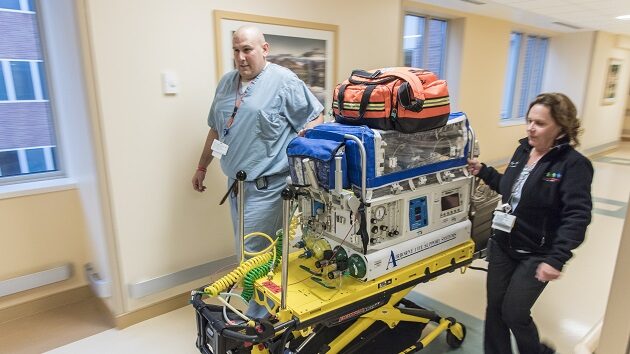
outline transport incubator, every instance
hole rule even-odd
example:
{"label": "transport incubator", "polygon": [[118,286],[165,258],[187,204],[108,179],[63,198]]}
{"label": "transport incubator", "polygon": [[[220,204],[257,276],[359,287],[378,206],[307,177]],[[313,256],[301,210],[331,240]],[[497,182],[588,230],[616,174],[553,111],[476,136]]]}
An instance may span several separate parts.
{"label": "transport incubator", "polygon": [[[331,123],[322,124],[293,140],[287,148],[291,177],[283,193],[283,229],[278,231],[274,243],[266,250],[244,261],[234,270],[215,282],[192,292],[191,301],[196,310],[198,335],[196,344],[201,353],[335,353],[376,352],[377,340],[393,333],[403,323],[419,324],[417,336],[406,342],[388,347],[391,353],[408,353],[420,351],[444,331],[448,345],[459,348],[466,335],[465,326],[453,319],[425,309],[404,298],[415,286],[457,269],[465,270],[474,259],[481,256],[490,230],[484,227],[492,213],[474,215],[482,205],[493,208],[498,196],[475,185],[475,178],[466,170],[467,158],[476,155],[475,136],[464,113],[453,113],[444,127],[411,134]],[[225,299],[235,297],[246,302],[252,299],[266,308],[270,315],[263,319],[247,317]],[[430,321],[436,325],[427,333],[421,329]],[[207,298],[217,298],[223,305],[209,304]],[[242,287],[241,294],[234,294],[234,286]],[[244,172],[236,177],[240,184],[245,178]],[[240,237],[260,237],[255,234]]]}

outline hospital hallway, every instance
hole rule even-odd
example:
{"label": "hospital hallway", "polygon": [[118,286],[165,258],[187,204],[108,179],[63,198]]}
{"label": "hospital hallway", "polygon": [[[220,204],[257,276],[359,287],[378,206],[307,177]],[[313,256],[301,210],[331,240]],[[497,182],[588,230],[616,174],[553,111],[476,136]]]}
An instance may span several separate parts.
{"label": "hospital hallway", "polygon": [[[573,353],[573,349],[604,316],[630,191],[630,143],[622,142],[619,147],[604,154],[591,157],[595,170],[592,194],[594,203],[593,218],[584,243],[576,251],[574,257],[566,267],[561,278],[548,286],[533,309],[533,315],[543,339],[554,344],[559,353]],[[193,354],[199,352],[195,347],[196,331],[195,314],[192,306],[187,306],[120,330],[113,328],[99,313],[97,301],[92,299],[66,307],[0,324],[0,353],[22,354],[35,353],[65,354],[88,353],[110,353]],[[418,285],[408,297],[423,307],[436,310],[443,316],[455,318],[467,326],[467,338],[459,349],[449,349],[443,335],[420,353],[483,353],[482,336],[485,305],[485,272],[469,269],[463,274],[459,271],[447,274],[427,283]],[[473,265],[486,268],[485,260],[476,260]]]}

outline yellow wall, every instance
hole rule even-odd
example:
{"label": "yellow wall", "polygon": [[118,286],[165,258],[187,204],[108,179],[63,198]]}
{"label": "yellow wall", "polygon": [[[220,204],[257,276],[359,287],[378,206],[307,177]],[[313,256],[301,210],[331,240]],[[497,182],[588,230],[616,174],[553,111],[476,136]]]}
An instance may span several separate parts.
{"label": "yellow wall", "polygon": [[504,74],[506,70],[511,28],[511,23],[479,16],[471,16],[466,19],[464,47],[462,59],[461,82],[461,88],[459,93],[461,108],[469,117],[480,145],[481,158],[485,161],[492,161],[504,158],[514,150],[517,140],[525,135],[524,127],[520,125],[507,127],[499,127],[501,103],[503,99],[504,79]]}
{"label": "yellow wall", "polygon": [[59,292],[85,285],[86,281],[82,275],[82,267],[87,261],[85,225],[77,190],[67,190],[56,192],[5,199],[0,199],[0,280],[5,280],[46,270],[70,263],[74,266],[74,275],[68,280],[12,295],[0,297],[0,309]]}
{"label": "yellow wall", "polygon": [[554,33],[501,20],[413,2],[405,2],[403,8],[407,11],[460,21],[463,25],[463,41],[461,42],[459,87],[458,91],[450,91],[451,95],[456,97],[458,104],[458,109],[466,113],[474,129],[480,143],[481,159],[490,162],[506,160],[510,157],[517,144],[517,140],[525,136],[525,125],[507,126],[503,127],[499,125],[501,105],[503,98],[504,82],[511,32],[516,30],[543,35],[553,35]]}

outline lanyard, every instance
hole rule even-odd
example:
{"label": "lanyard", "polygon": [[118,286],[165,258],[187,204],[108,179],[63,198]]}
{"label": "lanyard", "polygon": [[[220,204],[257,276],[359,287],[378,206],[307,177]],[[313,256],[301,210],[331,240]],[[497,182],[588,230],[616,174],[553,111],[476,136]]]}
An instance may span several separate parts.
{"label": "lanyard", "polygon": [[[235,105],[232,113],[226,124],[226,128],[224,130],[224,135],[228,135],[230,129],[234,122],[235,115],[237,114],[238,109],[240,106],[244,92],[241,95],[240,91],[241,85],[241,81],[239,80],[236,91],[235,96]],[[248,89],[246,88],[245,92]]]}
{"label": "lanyard", "polygon": [[228,134],[230,129],[234,122],[234,120],[240,105],[243,97],[249,92],[257,81],[262,75],[266,69],[268,65],[265,65],[261,72],[252,80],[249,83],[242,94],[240,93],[241,83],[239,74],[236,78],[238,81],[237,87],[235,95],[235,105],[232,113],[226,124],[226,128],[224,130],[224,136]]}

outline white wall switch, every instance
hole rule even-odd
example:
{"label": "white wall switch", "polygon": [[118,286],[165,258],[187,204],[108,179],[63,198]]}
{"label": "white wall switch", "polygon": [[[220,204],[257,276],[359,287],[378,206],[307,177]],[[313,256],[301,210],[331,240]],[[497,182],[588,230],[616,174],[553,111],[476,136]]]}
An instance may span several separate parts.
{"label": "white wall switch", "polygon": [[162,90],[164,94],[169,95],[176,95],[179,91],[179,85],[177,76],[174,72],[166,71],[162,73]]}

